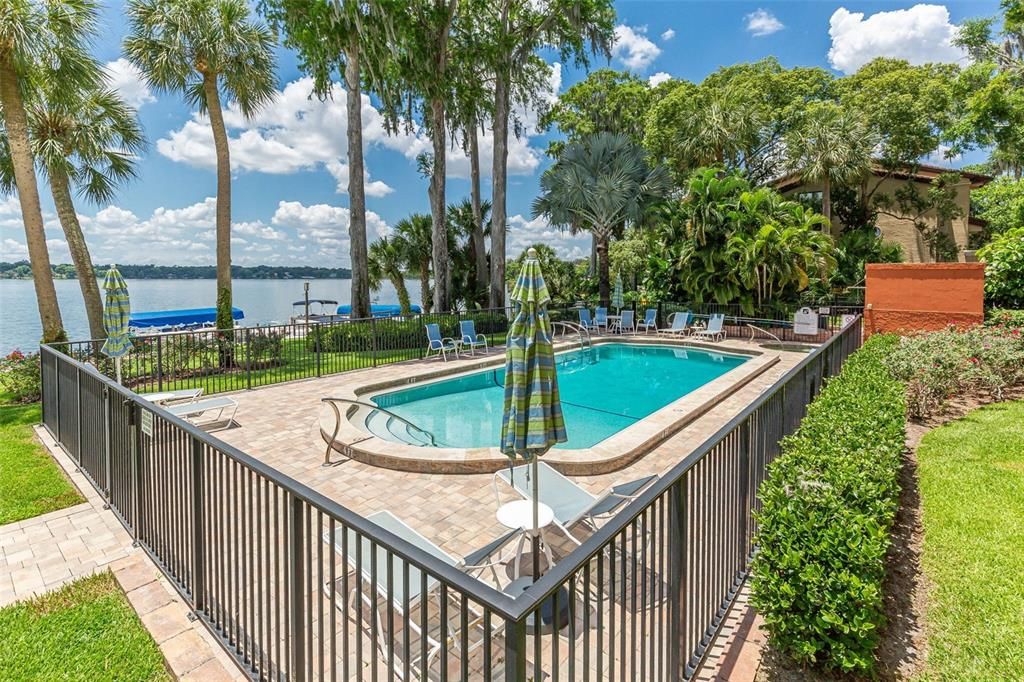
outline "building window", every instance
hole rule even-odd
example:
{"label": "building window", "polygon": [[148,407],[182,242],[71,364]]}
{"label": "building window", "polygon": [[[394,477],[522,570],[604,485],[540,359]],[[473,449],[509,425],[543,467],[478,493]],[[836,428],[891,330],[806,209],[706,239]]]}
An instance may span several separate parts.
{"label": "building window", "polygon": [[823,213],[823,193],[820,191],[807,191],[803,192],[799,192],[795,194],[795,200],[807,207],[819,213]]}

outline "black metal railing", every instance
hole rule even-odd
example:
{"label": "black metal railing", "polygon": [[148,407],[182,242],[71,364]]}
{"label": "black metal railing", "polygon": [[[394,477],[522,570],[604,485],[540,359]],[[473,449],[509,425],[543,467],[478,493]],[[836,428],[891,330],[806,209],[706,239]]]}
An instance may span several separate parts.
{"label": "black metal railing", "polygon": [[520,595],[511,596],[485,576],[478,577],[400,537],[148,401],[88,365],[52,346],[41,349],[44,424],[107,500],[111,508],[242,668],[255,678],[273,680],[335,679],[588,680],[679,680],[693,675],[746,573],[756,531],[757,491],[783,437],[795,430],[811,400],[861,342],[861,317],[854,317],[695,450],[680,453],[679,462],[598,529]]}

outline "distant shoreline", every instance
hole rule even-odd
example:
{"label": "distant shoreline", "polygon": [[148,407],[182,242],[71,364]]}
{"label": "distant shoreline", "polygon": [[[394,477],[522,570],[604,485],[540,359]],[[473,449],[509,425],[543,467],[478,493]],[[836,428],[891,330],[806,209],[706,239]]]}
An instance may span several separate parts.
{"label": "distant shoreline", "polygon": [[[328,268],[304,266],[232,266],[232,280],[292,280],[315,279],[351,279],[351,270],[347,268]],[[125,279],[171,280],[203,280],[216,278],[216,266],[166,266],[149,264],[143,265],[130,265],[118,264],[118,270]],[[21,280],[32,280],[31,267],[26,260],[16,262],[0,262],[0,279]],[[55,280],[77,280],[77,274],[72,264],[58,264],[50,267]],[[109,265],[94,265],[98,279],[104,277]]]}

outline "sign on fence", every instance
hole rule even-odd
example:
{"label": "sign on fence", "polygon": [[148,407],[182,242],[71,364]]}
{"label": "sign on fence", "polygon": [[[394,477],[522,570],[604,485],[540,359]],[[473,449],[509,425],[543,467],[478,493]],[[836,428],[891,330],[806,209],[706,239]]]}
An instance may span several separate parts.
{"label": "sign on fence", "polygon": [[801,335],[818,335],[818,314],[809,307],[802,307],[794,314],[794,333]]}
{"label": "sign on fence", "polygon": [[141,410],[141,429],[143,434],[151,437],[153,434],[153,413],[147,410]]}

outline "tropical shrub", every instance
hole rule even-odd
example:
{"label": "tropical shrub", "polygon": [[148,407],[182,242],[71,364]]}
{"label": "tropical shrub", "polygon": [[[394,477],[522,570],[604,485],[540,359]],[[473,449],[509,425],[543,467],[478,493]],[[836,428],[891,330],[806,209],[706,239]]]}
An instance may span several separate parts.
{"label": "tropical shrub", "polygon": [[247,334],[247,361],[254,365],[278,365],[283,363],[284,333],[280,332],[264,331],[266,332],[251,333]]}
{"label": "tropical shrub", "polygon": [[753,603],[764,618],[772,643],[801,663],[863,674],[871,672],[880,628],[884,619],[882,585],[891,527],[898,503],[898,473],[904,440],[905,407],[904,388],[887,370],[887,358],[898,341],[892,336],[872,336],[813,402],[796,432],[782,441],[782,454],[773,463],[759,491],[763,506],[758,515],[757,554],[753,563]]}
{"label": "tropical shrub", "polygon": [[1024,310],[1018,309],[993,308],[986,310],[985,323],[988,326],[998,326],[1010,329],[1024,329]]}
{"label": "tropical shrub", "polygon": [[25,354],[18,350],[14,350],[0,360],[0,391],[11,395],[16,402],[30,402],[38,400],[41,395],[41,387],[39,353]]}
{"label": "tropical shrub", "polygon": [[978,258],[986,263],[985,274],[985,295],[987,305],[1016,308],[1024,308],[1024,226],[1005,232],[978,251]]}
{"label": "tropical shrub", "polygon": [[956,396],[987,394],[998,400],[1002,398],[1004,388],[1024,382],[1024,341],[1020,328],[978,326],[965,330],[949,329],[903,337],[889,358],[889,369],[894,377],[906,383],[908,414],[915,419],[926,418],[941,410],[948,400]]}

